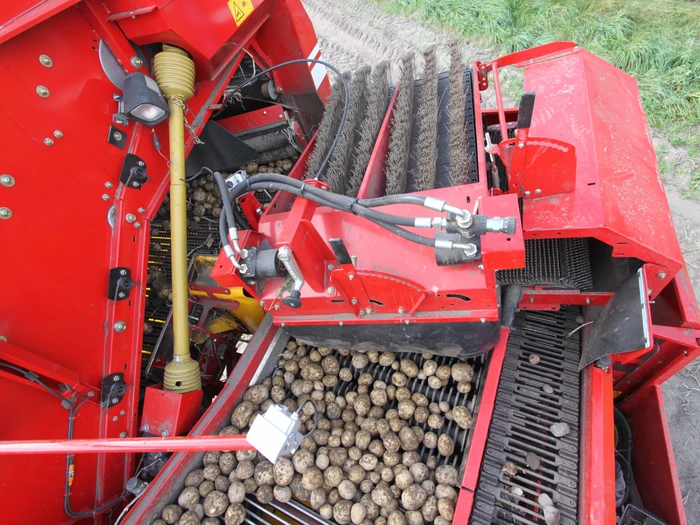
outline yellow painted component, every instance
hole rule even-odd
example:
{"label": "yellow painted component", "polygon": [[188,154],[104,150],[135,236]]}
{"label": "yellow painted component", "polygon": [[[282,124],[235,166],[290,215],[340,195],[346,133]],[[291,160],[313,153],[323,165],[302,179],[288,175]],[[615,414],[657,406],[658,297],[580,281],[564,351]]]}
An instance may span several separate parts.
{"label": "yellow painted component", "polygon": [[196,275],[191,284],[200,287],[206,287],[212,289],[209,291],[203,291],[190,288],[190,295],[201,297],[213,297],[219,300],[226,301],[234,301],[238,303],[238,307],[228,310],[246,329],[252,333],[256,330],[264,317],[265,313],[261,306],[255,298],[248,297],[242,287],[236,287],[224,289],[227,293],[221,291],[222,287],[215,281],[211,277],[211,272],[216,261],[216,256],[195,256],[194,269]]}
{"label": "yellow painted component", "polygon": [[[227,315],[214,318],[210,318],[205,324],[203,328],[214,334],[219,334],[239,329],[239,326],[235,319]],[[192,342],[199,344],[204,343],[208,337],[206,333],[198,331],[194,331],[192,338]]]}
{"label": "yellow painted component", "polygon": [[184,102],[194,94],[194,64],[185,51],[172,46],[164,45],[163,50],[154,57],[154,72],[157,83],[168,100],[169,107],[170,185],[171,254],[173,308],[173,360],[165,366],[164,389],[183,393],[201,389],[201,376],[198,363],[192,359],[190,354],[188,286],[186,192],[185,177]]}

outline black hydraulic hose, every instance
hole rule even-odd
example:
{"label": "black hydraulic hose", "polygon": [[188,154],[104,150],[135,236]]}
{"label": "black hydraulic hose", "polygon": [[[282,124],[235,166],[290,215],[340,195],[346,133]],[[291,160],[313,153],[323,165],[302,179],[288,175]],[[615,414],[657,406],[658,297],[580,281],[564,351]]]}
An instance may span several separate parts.
{"label": "black hydraulic hose", "polygon": [[418,235],[403,229],[393,224],[389,224],[373,219],[366,219],[380,226],[405,239],[415,243],[435,248],[435,239],[430,238]]}
{"label": "black hydraulic hose", "polygon": [[395,204],[411,204],[423,206],[426,199],[425,197],[406,194],[396,194],[394,195],[389,195],[381,197],[369,199],[360,199],[356,202],[361,205],[367,207],[377,207]]}
{"label": "black hydraulic hose", "polygon": [[228,192],[225,181],[223,179],[221,173],[217,171],[218,172],[214,172],[213,176],[218,186],[223,205],[226,218],[229,228],[235,227],[235,219],[233,211],[233,207],[231,201],[227,196]]}

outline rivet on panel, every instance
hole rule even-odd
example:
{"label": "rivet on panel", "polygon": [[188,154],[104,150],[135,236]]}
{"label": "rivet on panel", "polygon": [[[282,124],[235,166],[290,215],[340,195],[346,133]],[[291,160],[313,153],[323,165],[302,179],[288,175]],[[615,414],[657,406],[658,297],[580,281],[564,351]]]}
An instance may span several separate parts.
{"label": "rivet on panel", "polygon": [[45,138],[44,140],[44,144],[47,146],[51,146],[54,145],[54,140],[50,138]]}
{"label": "rivet on panel", "polygon": [[46,54],[42,54],[39,58],[40,63],[44,66],[48,68],[52,67],[53,63],[51,58],[47,55]]}
{"label": "rivet on panel", "polygon": [[136,216],[132,213],[127,213],[125,217],[125,219],[128,223],[132,223],[136,220]]}
{"label": "rivet on panel", "polygon": [[36,87],[36,91],[39,96],[43,98],[47,98],[50,96],[50,92],[48,88],[42,85],[40,85]]}
{"label": "rivet on panel", "polygon": [[6,207],[2,207],[1,209],[0,207],[0,219],[5,220],[11,219],[12,215],[13,215],[11,210],[10,209]]}
{"label": "rivet on panel", "polygon": [[54,134],[55,137],[59,139],[63,138],[64,135],[62,131],[58,130],[55,130],[53,134]]}
{"label": "rivet on panel", "polygon": [[14,186],[15,182],[15,181],[14,177],[8,174],[3,174],[0,178],[0,184],[5,187],[10,187]]}

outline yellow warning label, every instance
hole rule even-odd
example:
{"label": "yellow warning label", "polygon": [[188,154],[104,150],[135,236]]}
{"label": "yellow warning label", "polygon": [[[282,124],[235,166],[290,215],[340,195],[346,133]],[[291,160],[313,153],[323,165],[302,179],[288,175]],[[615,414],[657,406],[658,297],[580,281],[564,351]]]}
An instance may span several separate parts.
{"label": "yellow warning label", "polygon": [[252,0],[228,0],[228,6],[233,16],[233,18],[237,26],[241,27],[240,26],[247,17],[253,12],[254,8]]}

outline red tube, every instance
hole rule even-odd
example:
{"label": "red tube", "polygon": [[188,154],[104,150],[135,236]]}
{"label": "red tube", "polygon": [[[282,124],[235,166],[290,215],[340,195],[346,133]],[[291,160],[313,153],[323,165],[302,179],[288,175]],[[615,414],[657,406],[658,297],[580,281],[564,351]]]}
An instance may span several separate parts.
{"label": "red tube", "polygon": [[125,438],[56,440],[16,441],[0,441],[0,455],[13,454],[51,454],[110,453],[163,452],[198,452],[218,450],[254,450],[253,446],[247,442],[245,435],[226,435],[222,436],[192,436],[157,438]]}

